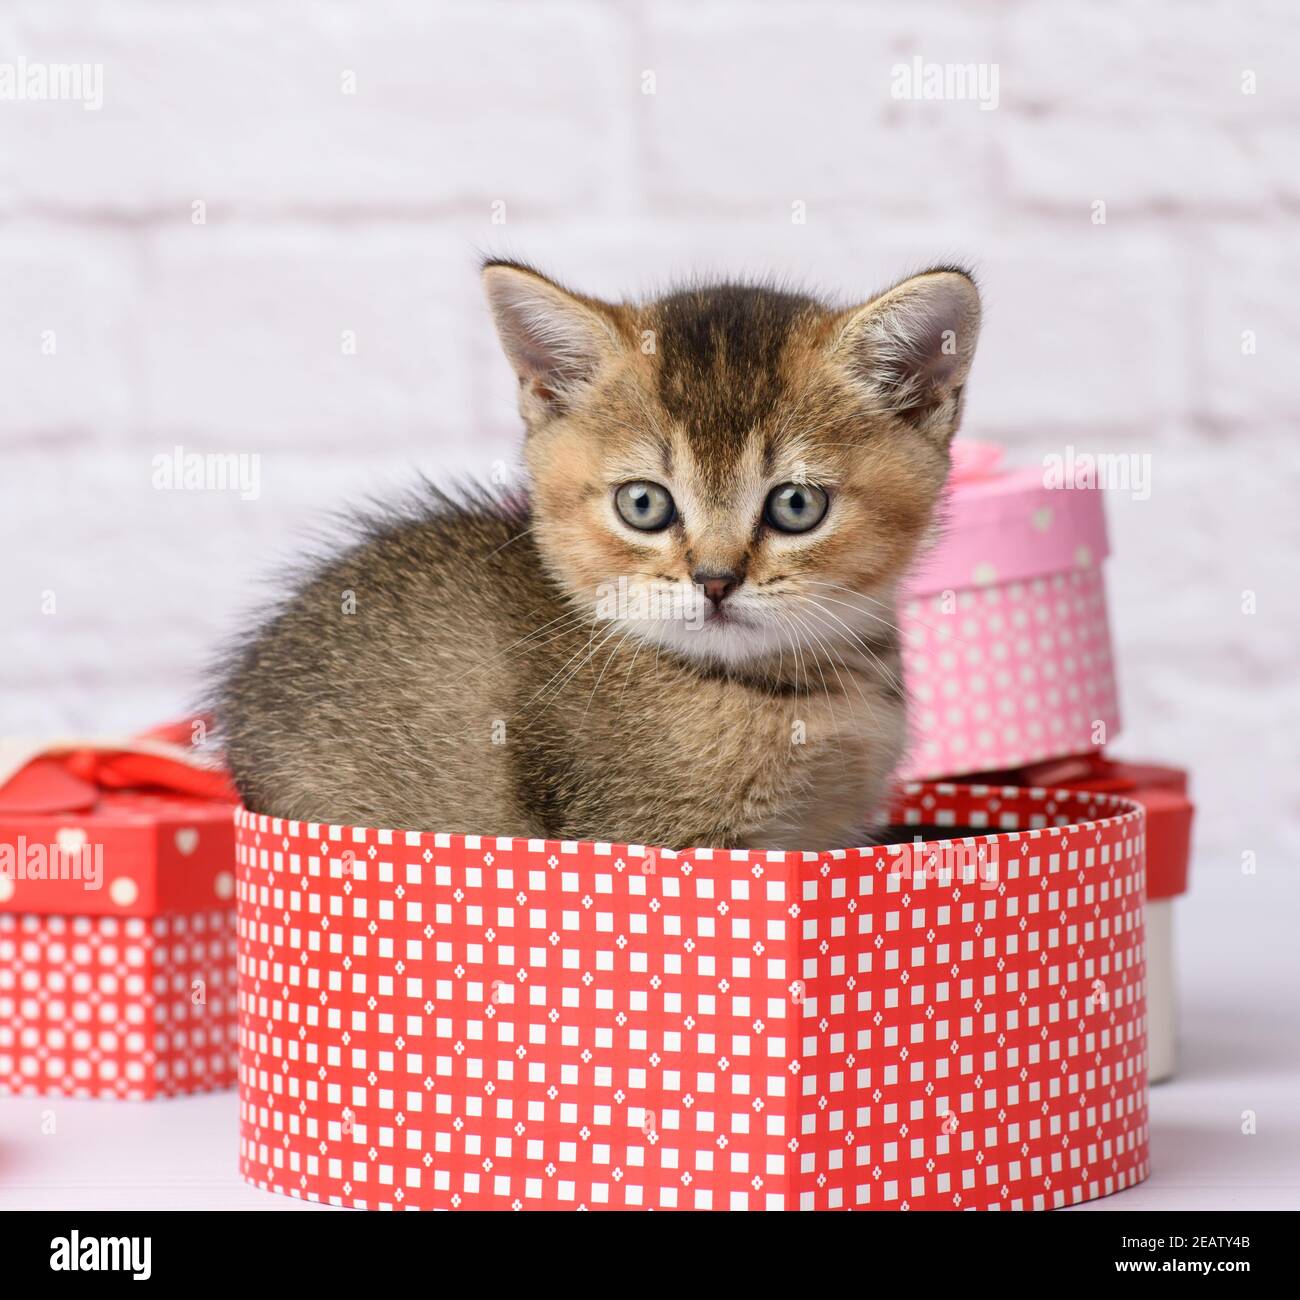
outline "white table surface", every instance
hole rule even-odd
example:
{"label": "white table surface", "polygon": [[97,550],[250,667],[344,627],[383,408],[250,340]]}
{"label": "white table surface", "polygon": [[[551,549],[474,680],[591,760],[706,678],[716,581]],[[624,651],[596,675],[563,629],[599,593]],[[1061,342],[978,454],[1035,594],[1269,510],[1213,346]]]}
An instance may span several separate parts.
{"label": "white table surface", "polygon": [[[1182,1006],[1179,1073],[1173,1081],[1153,1087],[1151,1099],[1152,1176],[1141,1186],[1089,1203],[1085,1209],[1300,1209],[1300,942],[1295,938],[1300,907],[1300,872],[1270,880],[1243,882],[1229,875],[1213,877],[1177,905],[1176,942]],[[246,1186],[237,1173],[237,1100],[234,1091],[145,1103],[0,1098],[0,1209],[210,1209],[315,1210],[324,1208]],[[1254,1112],[1255,1134],[1243,1134],[1244,1112]],[[52,1115],[55,1132],[42,1133],[43,1120]]]}

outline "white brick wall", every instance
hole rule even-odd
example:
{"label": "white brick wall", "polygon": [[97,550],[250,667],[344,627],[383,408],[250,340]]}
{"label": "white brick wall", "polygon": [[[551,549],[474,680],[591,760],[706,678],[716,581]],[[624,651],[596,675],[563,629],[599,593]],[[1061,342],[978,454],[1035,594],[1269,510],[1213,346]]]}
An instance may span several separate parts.
{"label": "white brick wall", "polygon": [[[12,0],[0,14],[0,61],[103,63],[104,107],[0,101],[0,432],[5,638],[0,730],[123,729],[181,711],[200,679],[200,664],[262,591],[258,581],[328,507],[403,483],[413,471],[489,473],[516,445],[512,387],[477,294],[475,251],[517,252],[599,292],[636,291],[691,269],[778,272],[858,296],[935,259],[969,259],[984,277],[989,317],[969,401],[968,433],[1005,440],[1024,458],[1061,445],[1152,453],[1155,479],[1151,501],[1112,500],[1112,589],[1127,726],[1121,751],[1187,762],[1196,772],[1206,888],[1250,847],[1275,871],[1300,848],[1293,774],[1300,756],[1299,612],[1293,595],[1300,489],[1294,343],[1300,331],[1295,225],[1300,25],[1288,0],[1271,3],[796,3],[331,3],[309,6],[145,0],[79,5]],[[262,497],[153,491],[150,458],[173,445],[262,455]],[[999,64],[1000,107],[891,100],[891,67],[910,58]],[[1240,613],[1243,589],[1258,591],[1259,613]],[[1257,355],[1240,352],[1245,329],[1257,331]],[[1257,75],[1257,94],[1240,93],[1245,69]]]}

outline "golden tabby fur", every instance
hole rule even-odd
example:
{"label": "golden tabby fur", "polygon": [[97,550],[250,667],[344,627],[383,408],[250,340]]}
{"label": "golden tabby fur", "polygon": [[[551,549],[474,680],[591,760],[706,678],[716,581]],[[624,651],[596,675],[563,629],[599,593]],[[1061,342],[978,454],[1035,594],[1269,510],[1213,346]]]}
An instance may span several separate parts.
{"label": "golden tabby fur", "polygon": [[[817,849],[861,842],[876,824],[907,730],[894,615],[895,587],[931,533],[979,324],[979,297],[965,272],[945,268],[914,277],[863,306],[845,310],[763,286],[697,285],[638,306],[574,295],[524,265],[490,261],[483,270],[489,302],[519,385],[531,498],[522,505],[430,493],[416,508],[368,525],[358,545],[314,572],[225,667],[216,701],[230,765],[250,807],[292,818],[474,833],[663,844]],[[768,494],[780,484],[810,484],[826,493],[826,516],[806,533],[781,531],[764,512]],[[673,498],[670,525],[643,532],[621,516],[614,495],[624,483],[652,483]]]}

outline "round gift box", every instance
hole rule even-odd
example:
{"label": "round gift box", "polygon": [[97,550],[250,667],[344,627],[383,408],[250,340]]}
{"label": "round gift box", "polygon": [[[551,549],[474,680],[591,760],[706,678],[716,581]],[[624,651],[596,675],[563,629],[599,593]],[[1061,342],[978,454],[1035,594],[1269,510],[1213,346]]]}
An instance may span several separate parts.
{"label": "round gift box", "polygon": [[1191,836],[1194,808],[1188,794],[1188,772],[1164,765],[1118,761],[1092,756],[1034,767],[1005,778],[1010,784],[1058,784],[1081,790],[1098,791],[1123,795],[1141,804],[1145,811],[1145,848],[1147,884],[1146,933],[1149,1074],[1152,1084],[1172,1078],[1177,1069],[1177,987],[1175,979],[1173,899],[1187,891],[1191,851]]}
{"label": "round gift box", "polygon": [[243,1178],[267,1190],[354,1208],[533,1209],[1029,1209],[1068,1206],[1131,1186],[1148,1174],[1143,810],[1109,794],[915,784],[901,789],[893,815],[900,827],[950,827],[953,838],[817,853],[650,850],[636,845],[508,839],[308,824],[237,813],[241,1156]]}
{"label": "round gift box", "polygon": [[1108,550],[1102,494],[1092,489],[1048,487],[1042,469],[1000,470],[998,447],[959,441],[953,446],[954,476],[943,507],[941,539],[910,579],[900,610],[903,668],[911,704],[911,749],[899,773],[906,779],[930,779],[990,771],[1094,751],[1115,738],[1120,722],[1102,568]]}

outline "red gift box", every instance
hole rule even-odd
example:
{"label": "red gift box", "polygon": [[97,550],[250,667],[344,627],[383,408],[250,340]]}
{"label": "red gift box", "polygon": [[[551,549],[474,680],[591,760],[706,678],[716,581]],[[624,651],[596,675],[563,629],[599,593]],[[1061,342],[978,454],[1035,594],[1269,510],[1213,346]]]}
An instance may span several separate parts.
{"label": "red gift box", "polygon": [[1142,808],[1106,794],[943,785],[905,787],[894,815],[902,825],[951,827],[952,840],[818,853],[647,850],[637,846],[510,839],[317,825],[237,813],[242,1175],[260,1187],[307,1199],[363,1208],[526,1209],[1035,1209],[1070,1205],[1131,1186],[1148,1174]]}
{"label": "red gift box", "polygon": [[9,779],[0,771],[0,1089],[16,1093],[140,1099],[233,1086],[236,1070],[233,793],[222,775],[196,766],[173,728],[122,745],[48,749],[33,758],[31,747],[6,756]]}
{"label": "red gift box", "polygon": [[1188,795],[1188,776],[1184,770],[1160,765],[1110,760],[1097,754],[1086,754],[995,775],[986,775],[971,779],[1029,785],[1063,785],[1075,789],[1119,794],[1143,805],[1146,815],[1148,1045],[1151,1081],[1158,1082],[1172,1077],[1176,1068],[1177,989],[1175,980],[1173,899],[1187,890],[1194,808]]}
{"label": "red gift box", "polygon": [[1025,784],[1067,786],[1074,789],[1112,793],[1129,797],[1146,809],[1146,848],[1147,896],[1151,901],[1171,898],[1186,892],[1188,885],[1192,826],[1194,807],[1188,795],[1188,777],[1185,770],[1162,765],[1116,761],[1092,754],[1027,768],[1015,778]]}

